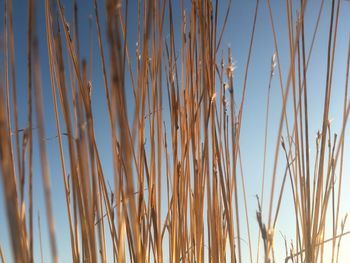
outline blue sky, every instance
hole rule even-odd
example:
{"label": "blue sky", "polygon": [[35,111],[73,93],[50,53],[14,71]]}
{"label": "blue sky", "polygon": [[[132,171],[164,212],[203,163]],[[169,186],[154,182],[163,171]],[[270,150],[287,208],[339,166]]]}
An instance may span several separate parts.
{"label": "blue sky", "polygon": [[[242,156],[253,245],[253,252],[256,245],[258,226],[255,218],[256,204],[255,194],[260,194],[263,156],[266,97],[270,68],[270,62],[274,49],[273,38],[266,1],[262,0],[260,4],[250,70],[248,78],[246,99],[244,109],[240,144]],[[321,128],[326,74],[327,46],[331,1],[326,0],[324,7],[316,40],[308,71],[309,121],[311,157],[315,152],[315,138],[317,130]],[[233,59],[236,63],[235,85],[239,99],[241,94],[255,6],[255,0],[239,1],[233,1],[219,54],[223,53],[226,62],[227,48],[231,46]],[[93,86],[92,101],[96,138],[105,174],[112,179],[112,158],[107,109],[104,95],[102,74],[94,19],[92,23],[93,45],[93,67],[92,82]],[[350,4],[342,0],[341,4],[333,82],[333,88],[330,115],[333,120],[332,125],[333,131],[340,132],[341,124],[347,48],[350,30]],[[59,253],[62,262],[70,262],[69,236],[63,185],[60,166],[57,139],[47,140],[51,180],[54,204],[53,203]],[[25,1],[13,0],[13,6],[15,49],[16,80],[19,108],[19,127],[23,128],[26,124],[27,77],[26,68],[27,47],[26,43],[27,7]],[[45,27],[44,0],[38,0],[36,20],[39,39],[46,136],[50,138],[55,136],[56,131],[49,74]],[[269,193],[275,145],[282,102],[278,74],[275,74],[272,84],[271,96],[267,164],[267,179],[266,188]],[[277,33],[283,81],[285,87],[289,66],[289,56],[287,22],[285,11],[285,1],[271,0],[272,10]],[[47,263],[50,256],[41,177],[39,170],[39,155],[35,147],[34,166],[34,216],[40,211],[44,252]],[[93,1],[77,0],[79,8],[79,35],[81,47],[81,58],[89,59],[89,15],[93,15]],[[131,51],[131,58],[134,62],[137,34],[137,1],[129,1],[128,44]],[[278,229],[292,239],[293,230],[289,227],[291,214],[292,201],[289,187],[287,187],[278,225]],[[316,21],[320,0],[309,0],[305,16],[306,32],[306,48],[309,49],[311,37]],[[12,257],[8,238],[7,225],[2,193],[0,199],[0,243],[8,260]],[[350,187],[349,166],[346,161],[349,157],[349,150],[346,148],[343,193],[341,216],[348,210],[346,191]],[[98,1],[101,16],[102,34],[105,55],[108,56],[104,9],[103,0]],[[177,1],[172,1],[174,9],[175,28],[180,28],[181,11]],[[126,88],[130,91],[127,95],[130,112],[132,112],[133,101],[130,81],[127,74]],[[70,0],[62,1],[68,21],[71,21],[72,6]],[[224,20],[224,14],[228,1],[221,1],[219,25]],[[0,11],[0,32],[3,37],[3,12]],[[279,174],[283,174],[285,160],[280,159]],[[0,49],[0,68],[3,73],[3,50]],[[244,260],[248,260],[247,246],[243,242]],[[36,219],[34,227],[36,233],[34,243],[39,244]],[[35,258],[39,259],[39,246],[35,245]],[[242,238],[247,241],[245,227],[242,226]],[[350,244],[349,239],[344,239],[343,248]],[[276,256],[284,257],[283,247]],[[164,118],[169,117],[169,112],[164,108]],[[3,10],[4,0],[0,0],[0,9]],[[278,176],[277,183],[278,188],[282,179]],[[270,196],[266,195],[264,211],[267,211],[266,199]],[[281,242],[280,235],[277,235],[276,243]],[[185,1],[187,9],[190,1]],[[245,211],[241,205],[241,215]],[[164,36],[168,35],[166,28]]]}

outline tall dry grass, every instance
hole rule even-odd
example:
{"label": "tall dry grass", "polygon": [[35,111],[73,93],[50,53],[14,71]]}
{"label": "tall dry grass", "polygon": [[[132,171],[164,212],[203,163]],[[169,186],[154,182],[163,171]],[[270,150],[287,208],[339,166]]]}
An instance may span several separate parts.
{"label": "tall dry grass", "polygon": [[[59,262],[50,171],[48,164],[42,91],[41,61],[38,46],[40,40],[46,39],[56,133],[62,179],[68,226],[70,240],[69,246],[72,262],[105,262],[109,259],[118,262],[230,262],[258,261],[261,256],[264,262],[323,262],[325,244],[331,242],[332,262],[339,262],[340,239],[349,233],[345,227],[346,219],[340,213],[340,206],[344,199],[341,194],[343,173],[344,141],[349,112],[348,89],[350,42],[347,57],[342,126],[338,135],[331,131],[329,116],[340,10],[343,1],[333,0],[329,20],[329,32],[327,56],[327,74],[323,107],[322,126],[314,143],[311,138],[309,127],[308,67],[325,0],[320,1],[316,25],[306,25],[304,16],[308,1],[285,1],[288,30],[289,54],[281,54],[270,0],[266,1],[273,37],[275,54],[271,58],[269,81],[267,86],[261,193],[257,195],[256,217],[249,214],[242,162],[240,138],[244,120],[244,109],[250,69],[255,39],[257,19],[262,3],[256,0],[249,36],[248,56],[245,63],[242,90],[235,86],[235,68],[230,47],[224,56],[221,45],[231,8],[230,0],[223,18],[219,10],[219,1],[193,1],[189,3],[163,0],[137,2],[137,11],[131,10],[129,1],[92,1],[94,13],[90,20],[89,59],[81,59],[78,12],[80,2],[72,1],[72,15],[68,17],[60,0],[47,0],[43,3],[28,0],[27,47],[27,77],[28,82],[27,125],[22,131],[19,127],[18,114],[19,110],[15,66],[15,48],[12,1],[5,0],[3,37],[4,69],[0,76],[0,163],[3,195],[12,250],[12,254],[5,256],[16,262],[35,262],[34,251],[40,249],[40,257],[43,262],[40,216],[38,217],[39,243],[34,238],[33,173],[42,175],[45,206],[40,213],[46,212],[52,262]],[[92,110],[92,90],[103,87],[105,94],[113,168],[113,186],[108,186],[107,175],[103,168],[95,133],[99,127],[93,124],[99,113]],[[295,224],[295,234],[293,246],[286,245],[285,259],[276,258],[276,226],[286,189],[290,188]],[[277,77],[282,97],[282,107],[277,128],[271,185],[267,185],[266,159],[268,142],[271,87]],[[96,38],[103,82],[92,86],[92,40]],[[44,4],[46,36],[39,36],[35,19],[38,4]],[[287,80],[282,80],[281,56],[289,58]],[[40,170],[33,170],[34,142],[37,142]],[[307,51],[305,26],[313,29],[311,45]],[[138,25],[137,32],[128,31],[131,12]],[[174,17],[180,3],[181,27],[175,28]],[[136,51],[127,40],[130,34],[135,34],[137,41]],[[281,155],[285,158],[285,170],[279,171],[278,166]],[[316,144],[316,157],[309,156],[309,148]],[[4,251],[0,245],[0,259],[5,262]],[[277,176],[283,176],[282,185],[277,185]],[[258,232],[252,232],[251,224],[258,225]],[[242,249],[242,241],[247,240],[248,249]],[[105,17],[101,17],[99,8],[105,8]],[[292,112],[287,112],[287,103],[292,104]],[[93,23],[96,27],[96,35],[92,35]],[[326,231],[330,226],[332,230],[329,238]],[[264,202],[268,201],[268,210],[264,209]]]}

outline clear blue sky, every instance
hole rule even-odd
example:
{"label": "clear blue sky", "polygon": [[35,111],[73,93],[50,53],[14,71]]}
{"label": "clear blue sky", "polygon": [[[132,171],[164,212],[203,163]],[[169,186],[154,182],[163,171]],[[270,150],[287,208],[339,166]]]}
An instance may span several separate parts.
{"label": "clear blue sky", "polygon": [[[244,108],[242,132],[240,141],[245,179],[253,246],[253,252],[256,245],[258,226],[255,218],[256,204],[255,194],[260,194],[263,156],[266,97],[271,57],[274,52],[273,38],[265,0],[261,0],[257,20],[257,25],[247,89],[247,95]],[[308,72],[308,84],[311,155],[315,153],[315,138],[317,130],[321,128],[324,96],[329,20],[331,1],[326,0]],[[227,47],[231,47],[234,61],[236,61],[235,84],[239,98],[242,87],[255,5],[255,0],[234,0],[232,6],[221,47],[226,61],[227,55]],[[95,25],[93,19],[93,69],[92,82],[93,86],[92,101],[96,137],[105,174],[112,174],[112,159],[109,127]],[[68,225],[59,157],[58,144],[56,138],[47,142],[53,197],[57,239],[60,261],[65,262],[71,261]],[[350,4],[342,0],[341,5],[335,62],[331,108],[331,114],[333,131],[340,131],[341,124],[347,48],[350,29]],[[26,71],[27,47],[26,41],[27,29],[27,8],[26,1],[14,0],[13,5],[16,76],[19,107],[19,127],[23,129],[26,125],[27,75]],[[56,131],[49,75],[45,28],[44,0],[38,0],[36,19],[39,39],[43,94],[44,100],[46,137],[50,138],[56,135]],[[285,1],[271,0],[278,41],[283,80],[285,86],[289,65],[289,54],[287,28],[287,19],[285,13]],[[268,141],[267,173],[268,177],[266,187],[268,192],[281,107],[281,94],[277,74],[275,74],[272,85],[270,111],[270,125]],[[42,232],[45,259],[49,262],[50,255],[41,178],[39,171],[39,159],[37,148],[34,148],[34,214],[36,219],[39,210],[41,217]],[[79,33],[81,48],[81,58],[88,58],[89,46],[89,14],[93,15],[93,1],[77,0],[79,8]],[[289,219],[293,215],[291,194],[288,185],[283,202],[280,218],[277,228],[290,239],[294,238]],[[129,15],[128,41],[133,61],[135,61],[135,53],[137,33],[137,1],[130,0]],[[4,249],[6,258],[10,260],[11,254],[2,191],[2,181],[0,181],[0,243]],[[309,0],[305,17],[307,51],[316,20],[320,0]],[[345,158],[345,174],[343,188],[344,192],[341,216],[350,209],[344,200],[349,200],[346,195],[350,185],[348,158],[349,151],[347,146]],[[103,0],[98,1],[101,16],[102,34],[105,54],[108,54]],[[173,0],[175,28],[180,28],[181,10]],[[37,221],[35,218],[35,259],[40,259]],[[279,233],[276,234],[276,243],[282,243],[281,251],[276,254],[278,263],[284,254],[284,248]],[[3,36],[3,12],[4,0],[0,0],[0,35]],[[71,4],[69,0],[63,2],[68,21],[71,21]],[[221,24],[228,1],[220,1],[221,7],[220,12]],[[128,96],[131,108],[133,104],[130,81],[127,80]],[[4,65],[3,49],[0,49],[0,69],[3,73]],[[243,241],[244,261],[248,260],[248,248]],[[283,173],[285,161],[281,160],[279,174]],[[247,240],[245,229],[242,225],[242,238]],[[349,239],[344,239],[343,248],[350,245]],[[169,117],[168,110],[164,108],[164,118]],[[277,186],[280,186],[281,178],[277,178]],[[167,36],[167,27],[163,36]],[[242,216],[244,211],[242,204],[241,209]],[[264,206],[265,212],[268,206]]]}

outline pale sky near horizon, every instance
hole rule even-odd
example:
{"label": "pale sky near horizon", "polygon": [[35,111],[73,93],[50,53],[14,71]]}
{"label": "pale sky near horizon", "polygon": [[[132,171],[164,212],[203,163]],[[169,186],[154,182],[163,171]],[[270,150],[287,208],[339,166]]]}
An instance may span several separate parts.
{"label": "pale sky near horizon", "polygon": [[[270,70],[271,56],[275,51],[266,0],[260,0],[258,16],[244,109],[240,144],[247,197],[251,236],[253,244],[253,255],[255,259],[258,228],[255,214],[257,207],[255,195],[260,194],[263,159],[266,95]],[[328,37],[331,4],[330,0],[325,0],[317,36],[308,71],[309,122],[311,158],[315,153],[315,141],[317,130],[321,128],[325,87]],[[229,17],[219,53],[219,61],[222,53],[227,62],[227,48],[231,46],[233,59],[237,67],[234,81],[238,97],[241,93],[256,0],[233,0]],[[105,174],[112,174],[112,158],[107,109],[104,95],[102,73],[94,19],[93,22],[93,67],[92,82],[93,86],[92,101],[96,138]],[[330,114],[332,120],[332,131],[339,134],[341,129],[347,52],[350,30],[350,2],[341,0],[338,34],[335,58],[332,96]],[[53,203],[59,256],[61,262],[71,262],[68,222],[60,164],[57,139],[47,141],[48,154],[54,204]],[[19,127],[24,128],[26,124],[27,76],[26,70],[27,48],[26,38],[27,34],[27,5],[18,0],[13,0],[13,7],[17,91],[19,106]],[[39,40],[44,106],[46,138],[55,137],[56,132],[49,74],[45,29],[44,0],[38,0],[36,17]],[[39,166],[39,157],[37,153],[34,159],[34,201],[35,261],[40,262],[37,215],[40,210],[42,236],[45,262],[51,262],[41,178]],[[269,193],[278,126],[281,113],[281,95],[278,74],[275,74],[272,84],[268,143],[266,192]],[[286,83],[290,60],[289,55],[287,23],[285,1],[270,0],[276,28],[284,88]],[[284,262],[284,244],[280,232],[287,236],[288,242],[294,238],[294,211],[289,183],[287,184],[276,232],[276,262]],[[79,11],[79,33],[81,48],[81,57],[88,59],[89,53],[89,15],[94,15],[93,1],[77,0]],[[11,262],[12,256],[3,199],[3,183],[0,178],[0,244],[4,251],[6,259]],[[348,194],[350,187],[350,150],[349,145],[350,141],[346,138],[345,147],[343,193],[340,217],[350,210],[350,200]],[[137,34],[137,1],[129,0],[129,14],[128,43],[132,61],[135,61],[135,53]],[[321,0],[309,0],[305,14],[306,36],[306,48],[308,52]],[[101,17],[102,33],[105,54],[108,58],[108,43],[106,35],[104,1],[98,0]],[[243,262],[248,262],[249,257],[245,224],[241,225]],[[350,251],[346,249],[350,244],[350,238],[344,236],[340,258],[340,263],[350,256]],[[180,27],[181,11],[177,1],[173,1],[175,29]],[[4,17],[3,12],[4,0],[0,0],[0,41],[3,42],[3,29]],[[279,190],[286,161],[280,157],[277,183]],[[220,1],[220,24],[222,24],[228,1]],[[2,81],[4,72],[4,58],[2,44],[0,44],[0,69]],[[71,21],[71,5],[69,0],[63,0],[68,21]],[[240,212],[244,223],[243,195],[240,190]],[[263,210],[266,221],[268,209],[267,202],[270,194],[266,194]],[[132,92],[127,95],[132,108]],[[164,109],[164,118],[169,117],[168,110]],[[130,80],[126,81],[127,88],[131,91]],[[187,11],[189,11],[189,0],[185,0]],[[164,36],[169,35],[166,27]]]}

